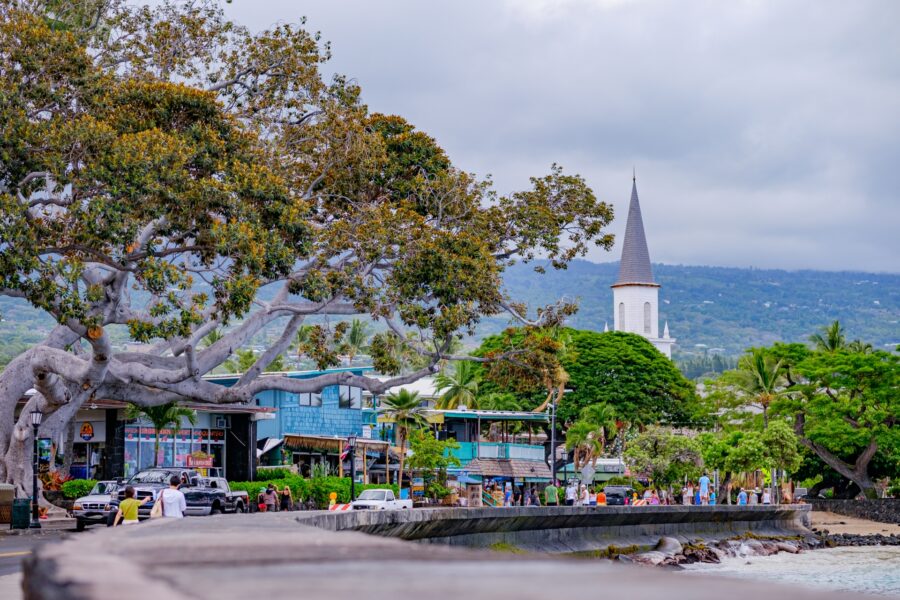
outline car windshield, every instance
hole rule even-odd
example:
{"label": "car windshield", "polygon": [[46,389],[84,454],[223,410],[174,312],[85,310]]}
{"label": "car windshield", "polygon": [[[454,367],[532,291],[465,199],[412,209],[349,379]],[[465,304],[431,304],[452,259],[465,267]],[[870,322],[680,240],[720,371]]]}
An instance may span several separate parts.
{"label": "car windshield", "polygon": [[359,500],[382,501],[385,500],[386,494],[386,490],[365,490],[356,498]]}
{"label": "car windshield", "polygon": [[95,484],[90,493],[90,495],[100,495],[111,494],[115,492],[117,487],[115,483],[101,481]]}
{"label": "car windshield", "polygon": [[176,473],[165,471],[154,471],[142,471],[133,476],[129,482],[130,484],[141,483],[168,483],[171,476]]}

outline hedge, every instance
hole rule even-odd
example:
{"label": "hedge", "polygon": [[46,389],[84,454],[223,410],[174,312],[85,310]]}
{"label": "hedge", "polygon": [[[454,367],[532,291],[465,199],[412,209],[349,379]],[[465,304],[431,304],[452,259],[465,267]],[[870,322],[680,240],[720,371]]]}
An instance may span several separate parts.
{"label": "hedge", "polygon": [[[331,476],[306,479],[291,473],[290,476],[281,478],[260,480],[249,482],[230,482],[229,484],[232,490],[242,490],[247,492],[251,502],[255,502],[258,492],[272,483],[279,492],[286,486],[290,488],[295,502],[307,502],[311,497],[318,508],[328,508],[330,492],[337,492],[337,502],[342,503],[349,502],[350,492],[350,479]],[[383,489],[388,488],[393,490],[395,494],[399,494],[396,484],[389,486],[385,484],[357,484],[356,488],[357,494],[364,489],[374,488]]]}
{"label": "hedge", "polygon": [[97,482],[96,480],[90,479],[73,479],[63,483],[60,489],[65,499],[76,499],[88,495]]}

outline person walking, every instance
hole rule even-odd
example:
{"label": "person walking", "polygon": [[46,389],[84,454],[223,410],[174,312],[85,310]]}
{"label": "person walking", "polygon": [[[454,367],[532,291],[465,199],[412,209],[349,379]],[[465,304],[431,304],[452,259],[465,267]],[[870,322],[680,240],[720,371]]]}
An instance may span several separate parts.
{"label": "person walking", "polygon": [[751,490],[748,494],[748,505],[757,505],[759,502],[759,496],[757,490]]}
{"label": "person walking", "polygon": [[174,474],[170,479],[170,484],[169,488],[163,490],[160,494],[157,501],[162,503],[163,515],[164,518],[183,518],[186,510],[186,500],[184,494],[178,489],[181,484],[181,478]]}
{"label": "person walking", "polygon": [[574,506],[577,494],[576,488],[574,482],[570,482],[567,486],[565,490],[565,502],[566,506]]}
{"label": "person walking", "polygon": [[559,491],[557,487],[553,481],[544,489],[545,501],[545,506],[559,506]]}
{"label": "person walking", "polygon": [[277,493],[274,484],[269,483],[263,497],[263,501],[266,507],[266,512],[275,512],[277,509]]}
{"label": "person walking", "polygon": [[134,498],[135,494],[135,489],[131,486],[125,487],[125,499],[119,505],[113,524],[115,526],[121,522],[124,525],[134,525],[139,523],[138,512],[139,507],[147,503],[152,497],[147,495],[143,500],[139,501]]}
{"label": "person walking", "polygon": [[702,476],[699,480],[700,503],[706,506],[709,502],[709,490],[711,481],[706,472]]}
{"label": "person walking", "polygon": [[686,487],[686,499],[684,503],[685,505],[689,505],[693,504],[694,497],[695,493],[695,489],[693,483],[689,481]]}
{"label": "person walking", "polygon": [[771,503],[771,493],[770,488],[764,488],[763,492],[762,493],[762,504],[765,505],[770,505]]}
{"label": "person walking", "polygon": [[661,504],[660,499],[658,493],[656,489],[653,489],[649,500],[649,504],[652,505],[659,505]]}
{"label": "person walking", "polygon": [[280,498],[280,510],[285,511],[289,511],[293,510],[293,501],[292,492],[289,486],[285,485],[285,486],[281,493]]}
{"label": "person walking", "polygon": [[738,505],[747,505],[748,501],[748,495],[744,488],[742,486],[738,495]]}

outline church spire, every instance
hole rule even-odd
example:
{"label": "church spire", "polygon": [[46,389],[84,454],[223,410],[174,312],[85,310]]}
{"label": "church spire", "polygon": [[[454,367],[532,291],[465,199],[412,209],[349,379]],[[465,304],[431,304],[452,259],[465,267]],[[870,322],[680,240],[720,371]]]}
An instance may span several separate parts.
{"label": "church spire", "polygon": [[640,206],[636,186],[636,173],[633,171],[633,187],[628,214],[618,277],[614,286],[633,284],[656,285],[653,278],[648,248],[644,231]]}

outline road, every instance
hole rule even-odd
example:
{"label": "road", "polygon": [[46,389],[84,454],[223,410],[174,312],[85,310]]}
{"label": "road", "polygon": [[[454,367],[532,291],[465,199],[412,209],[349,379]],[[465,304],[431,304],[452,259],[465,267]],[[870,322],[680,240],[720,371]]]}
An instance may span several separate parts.
{"label": "road", "polygon": [[0,534],[0,598],[7,600],[16,600],[22,597],[20,586],[22,567],[22,561],[32,553],[33,549],[40,545],[52,543],[61,539],[69,531],[55,531],[36,535],[6,535]]}

